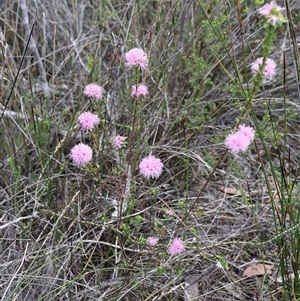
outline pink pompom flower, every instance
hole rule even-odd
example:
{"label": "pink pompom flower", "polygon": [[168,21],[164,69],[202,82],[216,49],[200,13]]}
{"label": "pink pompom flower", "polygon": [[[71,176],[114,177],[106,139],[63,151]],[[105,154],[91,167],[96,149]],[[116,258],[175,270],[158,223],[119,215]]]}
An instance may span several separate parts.
{"label": "pink pompom flower", "polygon": [[154,156],[150,155],[147,157],[143,158],[139,165],[140,172],[144,177],[149,178],[157,178],[161,175],[163,168],[163,164],[160,159],[159,159]]}
{"label": "pink pompom flower", "polygon": [[92,130],[99,122],[100,121],[98,116],[97,115],[90,112],[84,112],[78,116],[78,122],[81,128],[81,130],[86,131]]}
{"label": "pink pompom flower", "polygon": [[181,239],[175,238],[171,243],[168,249],[168,253],[171,255],[176,255],[180,254],[185,251],[185,247],[183,241]]}
{"label": "pink pompom flower", "polygon": [[225,143],[226,147],[234,153],[245,152],[250,144],[249,139],[248,139],[242,134],[238,132],[236,132],[227,136]]}
{"label": "pink pompom flower", "polygon": [[239,128],[239,132],[245,136],[245,137],[249,139],[250,143],[251,142],[253,141],[255,136],[255,132],[253,128],[249,126],[245,125],[240,125]]}
{"label": "pink pompom flower", "polygon": [[258,8],[258,13],[266,18],[267,22],[269,22],[272,26],[276,26],[276,24],[280,24],[286,21],[285,20],[285,19],[281,12],[282,10],[283,12],[284,8],[279,6],[274,2],[276,1],[271,1],[270,4],[266,4],[259,9]]}
{"label": "pink pompom flower", "polygon": [[255,134],[254,129],[245,125],[240,125],[238,131],[234,132],[227,136],[225,140],[225,144],[228,149],[234,153],[245,152],[250,144],[253,142]]}
{"label": "pink pompom flower", "polygon": [[150,237],[147,239],[147,243],[151,245],[152,246],[154,246],[158,243],[159,239],[160,238],[154,237]]}
{"label": "pink pompom flower", "polygon": [[132,91],[131,95],[134,96],[138,97],[137,98],[141,96],[146,96],[148,93],[148,88],[144,85],[136,85],[132,86]]}
{"label": "pink pompom flower", "polygon": [[89,146],[82,143],[80,143],[72,148],[70,154],[70,156],[75,164],[81,166],[85,165],[91,161],[92,157],[92,150]]}
{"label": "pink pompom flower", "polygon": [[[265,62],[265,65],[262,71],[262,73],[264,77],[264,79],[272,80],[275,77],[276,73],[276,65],[275,61],[269,58],[267,58]],[[255,75],[259,72],[263,63],[263,57],[261,57],[257,59],[252,63],[251,68],[252,73]]]}
{"label": "pink pompom flower", "polygon": [[117,149],[121,149],[122,145],[123,147],[124,142],[126,139],[126,137],[118,135],[119,136],[117,136],[113,139],[114,147]]}
{"label": "pink pompom flower", "polygon": [[100,86],[94,83],[91,83],[86,86],[83,93],[88,97],[91,97],[97,100],[99,100],[103,97],[104,91],[104,89]]}
{"label": "pink pompom flower", "polygon": [[173,216],[174,214],[174,212],[170,209],[168,209],[164,212],[168,215]]}
{"label": "pink pompom flower", "polygon": [[130,50],[125,54],[126,66],[130,67],[137,66],[142,70],[147,68],[148,66],[148,59],[146,54],[142,49],[136,48],[134,48]]}

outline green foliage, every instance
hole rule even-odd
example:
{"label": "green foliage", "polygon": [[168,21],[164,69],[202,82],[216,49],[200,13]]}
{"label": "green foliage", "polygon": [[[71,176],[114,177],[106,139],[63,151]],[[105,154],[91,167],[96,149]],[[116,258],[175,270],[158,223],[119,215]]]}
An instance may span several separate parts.
{"label": "green foliage", "polygon": [[21,175],[21,167],[17,165],[16,164],[15,159],[12,157],[10,157],[9,160],[9,164],[12,170],[13,174],[14,177],[17,182],[20,179]]}
{"label": "green foliage", "polygon": [[229,266],[227,261],[220,255],[216,255],[218,261],[225,270],[229,270]]}
{"label": "green foliage", "polygon": [[157,268],[157,273],[162,275],[163,273],[164,275],[165,269],[165,268],[161,266]]}
{"label": "green foliage", "polygon": [[97,83],[100,79],[101,70],[101,66],[98,58],[94,57],[90,56],[92,57],[89,57],[87,62],[87,66],[86,66],[89,72],[90,72],[89,77],[90,82],[95,83]]}
{"label": "green foliage", "polygon": [[255,0],[254,3],[255,6],[259,6],[264,4],[265,1],[263,0]]}

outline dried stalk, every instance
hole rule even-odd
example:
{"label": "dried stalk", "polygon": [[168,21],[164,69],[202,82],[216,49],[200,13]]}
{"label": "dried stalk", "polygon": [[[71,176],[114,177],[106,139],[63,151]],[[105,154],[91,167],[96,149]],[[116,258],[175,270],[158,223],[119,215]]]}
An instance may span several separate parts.
{"label": "dried stalk", "polygon": [[41,58],[38,50],[36,44],[36,42],[33,36],[29,36],[31,35],[31,30],[29,24],[28,8],[25,0],[20,0],[19,3],[22,11],[23,17],[23,26],[25,31],[25,35],[26,39],[30,39],[29,42],[28,47],[29,49],[32,53],[37,66],[37,69],[39,73],[39,80],[41,85],[42,91],[43,91],[45,96],[49,98],[50,94],[50,90],[49,85],[47,81],[45,69],[42,62],[42,58]]}

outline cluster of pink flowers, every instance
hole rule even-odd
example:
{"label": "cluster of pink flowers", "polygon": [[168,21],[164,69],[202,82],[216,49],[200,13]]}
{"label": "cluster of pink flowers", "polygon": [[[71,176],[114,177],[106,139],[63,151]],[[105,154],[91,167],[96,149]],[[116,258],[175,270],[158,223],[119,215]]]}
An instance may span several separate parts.
{"label": "cluster of pink flowers", "polygon": [[253,142],[255,136],[255,132],[253,128],[245,125],[240,125],[238,131],[234,132],[227,136],[225,143],[226,147],[234,153],[245,152],[250,144]]}
{"label": "cluster of pink flowers", "polygon": [[284,8],[279,6],[274,2],[276,1],[271,1],[270,4],[266,4],[259,9],[258,12],[258,13],[266,18],[267,22],[269,22],[272,26],[276,26],[276,24],[280,24],[283,22],[285,22],[285,18],[283,16],[281,12],[282,10],[283,12]]}
{"label": "cluster of pink flowers", "polygon": [[275,61],[269,58],[266,59],[264,67],[262,68],[264,61],[263,57],[259,57],[261,58],[256,59],[254,63],[252,63],[251,68],[252,73],[255,75],[259,72],[262,72],[264,79],[268,80],[272,80],[276,74],[276,65]]}
{"label": "cluster of pink flowers", "polygon": [[78,122],[80,126],[82,131],[89,131],[93,129],[99,122],[100,121],[98,116],[97,115],[90,112],[84,112],[78,116]]}
{"label": "cluster of pink flowers", "polygon": [[[93,153],[92,148],[85,144],[81,143],[72,148],[70,152],[70,157],[74,163],[79,166],[83,166],[87,164],[92,160],[92,155]],[[78,117],[78,123],[82,131],[91,131],[100,122],[99,117],[95,114],[91,112],[82,112]],[[91,83],[86,86],[83,93],[88,97],[92,98],[96,100],[99,100],[103,97],[104,89],[100,86],[94,83]]]}
{"label": "cluster of pink flowers", "polygon": [[142,70],[147,68],[148,66],[148,58],[145,52],[141,49],[137,48],[134,48],[130,50],[125,54],[126,66],[131,67],[137,66],[138,67]]}
{"label": "cluster of pink flowers", "polygon": [[121,149],[122,145],[123,147],[124,142],[126,139],[126,137],[118,135],[119,136],[117,136],[113,139],[114,147],[117,149]]}
{"label": "cluster of pink flowers", "polygon": [[155,156],[150,155],[142,159],[139,165],[140,173],[145,177],[149,179],[150,178],[157,178],[161,175],[163,168],[163,164],[160,159],[156,158]]}
{"label": "cluster of pink flowers", "polygon": [[[239,130],[226,137],[225,144],[233,153],[243,152],[246,151],[251,142],[254,140],[255,133],[253,129],[244,125],[239,127]],[[258,14],[264,17],[268,23],[275,27],[275,26],[280,25],[284,22],[286,22],[286,20],[282,13],[284,8],[277,5],[275,1],[271,1],[258,9]],[[273,80],[276,74],[276,63],[273,59],[265,57],[258,57],[251,65],[251,70],[253,75],[255,76],[260,73],[262,74],[264,80]]]}
{"label": "cluster of pink flowers", "polygon": [[83,93],[88,97],[94,98],[94,99],[98,100],[102,99],[104,93],[104,89],[100,86],[94,83],[91,83],[86,86]]}
{"label": "cluster of pink flowers", "polygon": [[174,213],[171,209],[167,209],[165,212],[167,215],[172,216],[174,215]]}
{"label": "cluster of pink flowers", "polygon": [[[162,173],[164,164],[159,159],[151,155],[142,159],[139,165],[139,170],[141,174],[148,179],[151,178],[158,178]],[[145,52],[141,49],[137,48],[133,48],[125,54],[126,66],[131,67],[137,67],[141,70],[148,68],[148,58]],[[80,143],[71,149],[70,156],[75,164],[81,166],[85,165],[92,160],[92,149],[87,145]],[[91,131],[100,121],[98,116],[91,112],[84,112],[78,116],[78,123],[82,131]],[[86,86],[83,92],[85,96],[98,100],[102,98],[105,90],[97,84],[91,83]],[[133,86],[131,95],[137,97],[146,96],[148,93],[148,88],[142,84],[137,84]],[[112,139],[114,146],[117,150],[121,149],[125,142],[126,138],[127,137],[118,135]]]}
{"label": "cluster of pink flowers", "polygon": [[[258,13],[266,18],[267,22],[271,24],[272,26],[276,26],[278,24],[280,25],[287,20],[285,18],[282,14],[282,10],[283,12],[284,8],[279,6],[274,2],[276,1],[270,1],[272,2],[266,4],[260,8],[258,9]],[[264,78],[262,79],[267,80],[271,80],[275,77],[276,73],[276,65],[275,61],[269,58],[266,58],[260,57],[253,62],[251,66],[251,71],[255,76],[258,72],[262,72]]]}
{"label": "cluster of pink flowers", "polygon": [[[149,155],[141,160],[139,166],[139,170],[141,174],[148,179],[151,178],[158,178],[162,174],[163,168],[163,164],[160,159],[156,158],[155,156]],[[148,65],[148,58],[145,52],[141,49],[137,48],[133,48],[125,54],[126,66],[131,67],[137,67],[141,70],[147,69]],[[131,95],[138,98],[142,96],[148,96],[148,87],[142,84],[137,84],[132,86],[132,90]],[[119,149],[118,145],[119,141],[114,140],[115,147]],[[123,141],[120,142],[123,143]]]}
{"label": "cluster of pink flowers", "polygon": [[[178,255],[184,252],[185,250],[185,246],[182,240],[177,238],[175,238],[171,243],[168,248],[168,255],[169,253],[172,257],[174,255]],[[149,237],[146,241],[149,245],[154,246],[158,243],[159,239],[160,238],[154,237]]]}
{"label": "cluster of pink flowers", "polygon": [[131,95],[134,96],[138,97],[137,98],[141,96],[146,96],[148,93],[148,89],[145,85],[139,84],[141,85],[136,85],[132,86],[132,91]]}

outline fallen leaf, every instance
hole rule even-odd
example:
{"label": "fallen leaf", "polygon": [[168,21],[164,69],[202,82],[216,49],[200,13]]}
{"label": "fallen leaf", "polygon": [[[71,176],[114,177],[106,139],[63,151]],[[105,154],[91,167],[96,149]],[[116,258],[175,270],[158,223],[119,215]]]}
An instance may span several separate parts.
{"label": "fallen leaf", "polygon": [[231,195],[241,195],[241,191],[234,188],[231,188],[222,186],[218,188],[220,189],[220,190],[225,193]]}
{"label": "fallen leaf", "polygon": [[259,192],[258,190],[252,191],[251,191],[249,196],[249,192],[247,192],[234,188],[227,187],[221,186],[219,186],[218,189],[228,195],[234,195],[238,196],[243,194],[244,195],[248,197],[251,196],[257,195]]}
{"label": "fallen leaf", "polygon": [[254,276],[258,276],[268,274],[272,274],[272,268],[273,266],[265,264],[258,263],[258,264],[253,265],[248,267],[243,273],[244,278],[245,277]]}

